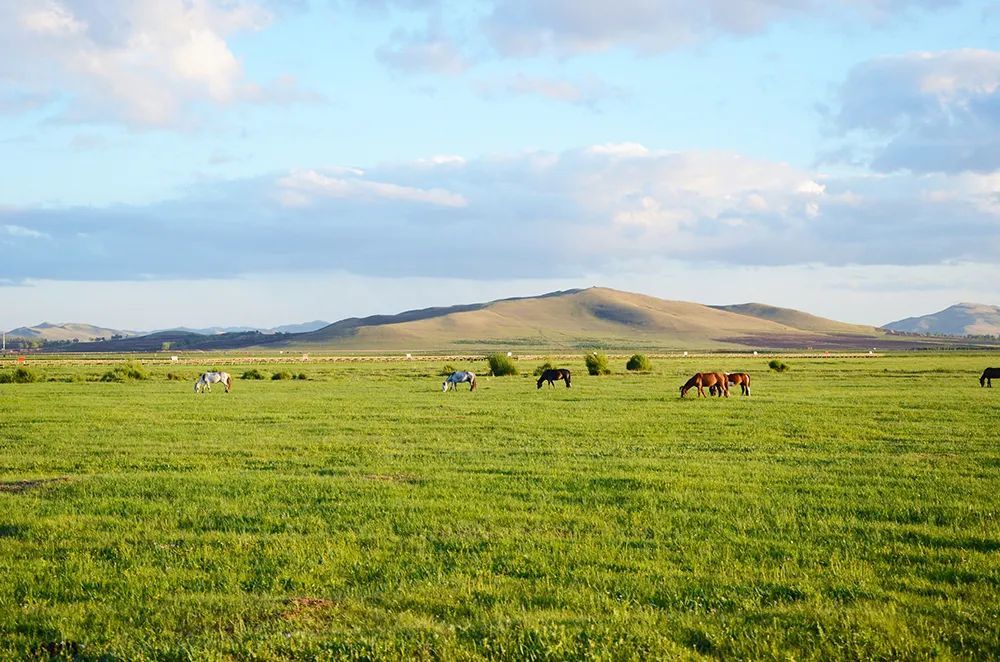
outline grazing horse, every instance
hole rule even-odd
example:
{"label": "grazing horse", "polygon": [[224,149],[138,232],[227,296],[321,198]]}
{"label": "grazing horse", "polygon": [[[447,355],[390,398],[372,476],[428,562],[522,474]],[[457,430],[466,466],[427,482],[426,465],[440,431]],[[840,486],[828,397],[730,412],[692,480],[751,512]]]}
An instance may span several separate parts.
{"label": "grazing horse", "polygon": [[991,378],[1000,378],[1000,368],[986,368],[980,377],[980,381],[981,387],[984,386],[991,387]]}
{"label": "grazing horse", "polygon": [[725,373],[717,372],[709,372],[703,373],[699,372],[692,376],[684,385],[680,387],[680,396],[683,398],[688,390],[696,387],[699,397],[705,397],[704,388],[707,387],[719,386],[719,396],[724,395],[729,398],[728,381]]}
{"label": "grazing horse", "polygon": [[207,372],[202,374],[196,382],[194,388],[195,393],[203,393],[211,390],[211,384],[219,383],[223,383],[227,394],[231,389],[232,380],[231,376],[225,372]]}
{"label": "grazing horse", "polygon": [[567,388],[571,388],[571,372],[567,369],[548,369],[543,371],[537,382],[537,387],[539,390],[542,386],[543,382],[548,382],[549,386],[554,386],[554,381],[559,380],[563,380]]}
{"label": "grazing horse", "polygon": [[738,384],[741,389],[741,394],[744,396],[750,396],[750,376],[746,373],[727,373],[727,379],[729,384]]}
{"label": "grazing horse", "polygon": [[470,383],[470,391],[476,389],[476,376],[474,373],[466,371],[456,371],[449,376],[442,384],[442,391],[445,392],[450,388],[454,388],[457,392],[457,384],[466,382]]}

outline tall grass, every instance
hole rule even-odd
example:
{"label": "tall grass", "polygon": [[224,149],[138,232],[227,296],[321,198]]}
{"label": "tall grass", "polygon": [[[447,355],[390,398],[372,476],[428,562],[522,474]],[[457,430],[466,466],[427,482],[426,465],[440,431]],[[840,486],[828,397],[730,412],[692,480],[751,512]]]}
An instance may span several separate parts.
{"label": "tall grass", "polygon": [[611,373],[607,357],[605,354],[594,351],[585,355],[584,360],[589,374],[594,376],[601,375],[607,375]]}
{"label": "tall grass", "polygon": [[635,371],[648,372],[652,370],[652,363],[646,355],[642,354],[633,354],[626,363],[626,370]]}
{"label": "tall grass", "polygon": [[518,369],[513,359],[505,354],[497,352],[491,354],[486,357],[490,373],[494,376],[509,376],[518,374]]}
{"label": "tall grass", "polygon": [[101,381],[106,382],[121,382],[140,381],[149,379],[150,373],[140,362],[132,360],[128,360],[101,375]]}

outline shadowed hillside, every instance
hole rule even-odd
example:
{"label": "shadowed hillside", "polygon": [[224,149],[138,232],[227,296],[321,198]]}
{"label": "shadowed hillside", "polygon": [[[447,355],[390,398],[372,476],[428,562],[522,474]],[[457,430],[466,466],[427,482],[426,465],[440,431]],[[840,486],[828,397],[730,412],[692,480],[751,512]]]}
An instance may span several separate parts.
{"label": "shadowed hillside", "polygon": [[966,335],[1000,335],[1000,307],[991,305],[971,303],[960,303],[933,314],[908,318],[887,324],[883,328],[900,332],[965,336]]}

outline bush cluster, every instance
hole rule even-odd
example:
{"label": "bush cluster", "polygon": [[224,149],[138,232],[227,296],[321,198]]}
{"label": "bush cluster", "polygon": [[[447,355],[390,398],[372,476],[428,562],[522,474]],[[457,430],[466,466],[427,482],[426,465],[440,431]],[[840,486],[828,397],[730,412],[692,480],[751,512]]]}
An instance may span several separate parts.
{"label": "bush cluster", "polygon": [[43,380],[43,376],[36,371],[26,366],[20,366],[10,372],[6,372],[0,373],[0,383],[31,383]]}
{"label": "bush cluster", "polygon": [[123,382],[144,380],[149,379],[150,375],[140,362],[129,360],[103,374],[101,378],[101,382]]}
{"label": "bush cluster", "polygon": [[449,376],[454,373],[456,369],[453,365],[449,364],[445,364],[439,373],[439,376]]}
{"label": "bush cluster", "polygon": [[513,359],[505,354],[501,353],[493,353],[486,357],[490,369],[490,373],[495,376],[499,376],[518,375],[518,370]]}
{"label": "bush cluster", "polygon": [[258,368],[254,368],[244,372],[241,377],[241,379],[246,380],[263,380],[266,376],[257,369]]}
{"label": "bush cluster", "polygon": [[179,373],[169,372],[166,375],[166,379],[170,381],[187,381],[184,375]]}
{"label": "bush cluster", "polygon": [[533,373],[534,377],[539,377],[547,370],[557,369],[556,367],[551,360],[546,360],[546,362],[536,368]]}
{"label": "bush cluster", "polygon": [[289,380],[293,379],[292,373],[285,371],[281,371],[273,374],[271,379],[276,381],[279,380]]}
{"label": "bush cluster", "polygon": [[789,365],[777,359],[773,359],[768,363],[768,367],[772,370],[776,372],[781,373],[786,371],[791,368]]}
{"label": "bush cluster", "polygon": [[591,352],[584,356],[585,364],[590,375],[607,375],[611,373],[608,363],[608,359],[605,354],[596,352]]}
{"label": "bush cluster", "polygon": [[648,357],[642,354],[635,354],[631,356],[626,365],[626,369],[630,371],[635,371],[648,372],[652,370],[652,365]]}

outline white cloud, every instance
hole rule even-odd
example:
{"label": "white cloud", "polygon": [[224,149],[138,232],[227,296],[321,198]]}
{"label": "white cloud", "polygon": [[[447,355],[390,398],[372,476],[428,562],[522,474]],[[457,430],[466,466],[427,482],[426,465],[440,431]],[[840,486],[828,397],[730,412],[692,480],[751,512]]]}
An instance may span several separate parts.
{"label": "white cloud", "polygon": [[388,42],[376,50],[376,58],[389,68],[408,73],[431,73],[451,75],[461,74],[469,68],[470,62],[459,50],[454,41],[446,35],[437,16],[430,16],[426,29],[419,31],[396,30]]}
{"label": "white cloud", "polygon": [[[434,158],[360,168],[302,169],[261,178],[210,183],[175,200],[138,207],[11,209],[0,211],[0,223],[50,235],[50,242],[19,241],[19,250],[5,254],[5,276],[13,278],[133,278],[142,273],[159,278],[185,274],[191,262],[204,265],[206,278],[252,272],[332,268],[378,276],[437,276],[463,273],[485,279],[518,277],[574,277],[593,272],[611,273],[621,260],[710,261],[732,265],[871,264],[921,265],[995,260],[1000,251],[1000,183],[995,176],[965,175],[835,177],[780,163],[727,152],[672,151],[625,143],[557,152],[532,152],[461,159]],[[148,251],[148,245],[165,237],[187,247],[188,259],[179,263],[169,252]],[[217,260],[219,246],[240,260]],[[560,259],[550,259],[555,246]]]}
{"label": "white cloud", "polygon": [[564,55],[601,51],[622,47],[645,53],[658,53],[692,45],[722,34],[749,35],[763,32],[775,23],[811,16],[837,21],[854,20],[882,22],[912,7],[933,7],[948,3],[937,0],[840,0],[832,2],[813,0],[785,0],[781,2],[762,2],[758,0],[705,0],[698,2],[678,0],[494,0],[484,26],[495,48],[502,54],[510,56],[532,56],[545,53]]}
{"label": "white cloud", "polygon": [[913,53],[879,58],[862,63],[852,70],[840,89],[834,121],[843,133],[860,132],[869,135],[876,143],[870,158],[872,166],[878,171],[910,170],[917,172],[954,172],[967,171],[988,172],[1000,170],[1000,52],[980,49],[963,49],[951,51]]}
{"label": "white cloud", "polygon": [[[294,171],[278,181],[280,201],[288,207],[307,206],[321,198],[346,199],[353,198],[390,200],[394,201],[422,203],[446,207],[464,207],[468,204],[464,197],[441,188],[424,189],[385,182],[366,180],[359,177],[346,178],[323,173],[313,170]],[[336,169],[337,174],[353,174],[351,169]],[[352,171],[360,175],[360,171]]]}
{"label": "white cloud", "polygon": [[240,62],[228,40],[239,33],[263,29],[273,16],[262,4],[249,0],[108,0],[98,3],[87,0],[47,0],[37,3],[0,0],[0,74],[24,89],[37,93],[66,95],[70,108],[65,112],[70,119],[106,121],[113,120],[146,127],[170,126],[183,121],[186,113],[198,102],[226,104],[272,96],[290,97],[288,80],[262,86],[247,80]]}
{"label": "white cloud", "polygon": [[49,234],[18,225],[6,224],[8,225],[0,225],[0,229],[8,236],[17,238],[38,239],[45,239],[50,238]]}

